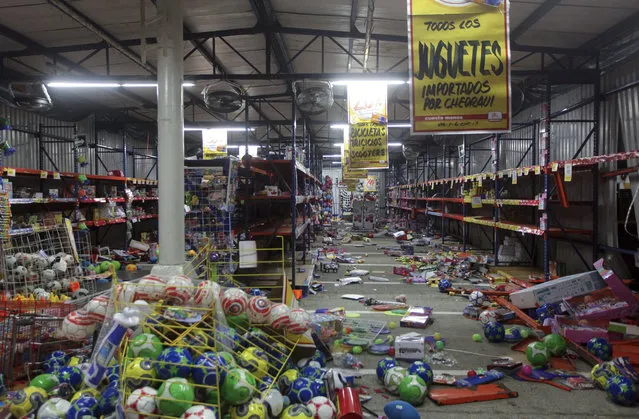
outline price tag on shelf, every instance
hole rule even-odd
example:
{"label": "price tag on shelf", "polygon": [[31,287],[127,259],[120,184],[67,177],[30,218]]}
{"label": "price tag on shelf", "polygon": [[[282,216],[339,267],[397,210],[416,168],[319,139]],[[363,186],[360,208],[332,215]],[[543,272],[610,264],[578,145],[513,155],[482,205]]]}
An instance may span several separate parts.
{"label": "price tag on shelf", "polygon": [[472,208],[482,208],[482,200],[481,196],[473,196],[471,199]]}
{"label": "price tag on shelf", "polygon": [[482,181],[483,179],[481,175],[478,179],[478,184],[481,188],[483,182]]}
{"label": "price tag on shelf", "polygon": [[552,165],[552,171],[555,172],[557,171],[559,167],[559,163],[557,162],[553,162]]}
{"label": "price tag on shelf", "polygon": [[14,177],[16,176],[16,172],[14,168],[6,168],[6,173],[7,177]]}
{"label": "price tag on shelf", "polygon": [[526,167],[523,172],[524,176],[525,176],[529,175],[529,169],[530,168]]}
{"label": "price tag on shelf", "polygon": [[564,168],[564,181],[567,182],[571,182],[573,173],[573,168],[571,164],[566,164]]}
{"label": "price tag on shelf", "polygon": [[40,174],[40,178],[42,179],[46,179],[48,176],[48,172],[46,171],[41,171]]}
{"label": "price tag on shelf", "polygon": [[535,173],[536,175],[540,175],[541,173],[541,166],[535,166]]}
{"label": "price tag on shelf", "polygon": [[54,172],[53,175],[53,179],[56,180],[60,180],[61,178],[60,173],[58,172]]}
{"label": "price tag on shelf", "polygon": [[513,171],[512,173],[511,171],[511,176],[512,184],[515,185],[518,183],[518,178],[517,171]]}

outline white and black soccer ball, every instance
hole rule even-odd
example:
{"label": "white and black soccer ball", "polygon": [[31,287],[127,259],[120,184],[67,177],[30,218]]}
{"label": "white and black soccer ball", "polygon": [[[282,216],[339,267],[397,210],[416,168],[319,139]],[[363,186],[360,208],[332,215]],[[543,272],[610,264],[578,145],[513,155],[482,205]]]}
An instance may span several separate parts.
{"label": "white and black soccer ball", "polygon": [[13,270],[17,265],[17,258],[13,255],[6,255],[5,258],[5,265],[8,270]]}
{"label": "white and black soccer ball", "polygon": [[62,285],[59,281],[55,280],[54,281],[48,282],[46,285],[48,291],[51,292],[60,292],[62,289]]}
{"label": "white and black soccer ball", "polygon": [[56,274],[54,270],[50,269],[47,269],[43,271],[41,275],[43,281],[50,282],[56,279]]}
{"label": "white and black soccer ball", "polygon": [[469,302],[475,306],[482,306],[486,301],[484,294],[479,291],[474,291],[470,294],[469,298]]}
{"label": "white and black soccer ball", "polygon": [[317,396],[312,399],[308,402],[307,406],[313,414],[314,419],[333,419],[337,416],[337,411],[335,406],[332,401],[325,397],[321,396]]}

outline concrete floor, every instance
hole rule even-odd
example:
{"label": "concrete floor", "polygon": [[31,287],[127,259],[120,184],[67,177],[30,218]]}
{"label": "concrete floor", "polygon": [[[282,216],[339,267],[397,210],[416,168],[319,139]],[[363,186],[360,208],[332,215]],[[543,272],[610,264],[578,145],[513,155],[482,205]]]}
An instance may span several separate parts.
{"label": "concrete floor", "polygon": [[[390,283],[366,282],[360,285],[334,286],[337,278],[344,277],[347,265],[342,264],[337,274],[323,273],[319,281],[324,282],[325,290],[317,295],[307,297],[301,301],[301,306],[308,310],[323,308],[343,307],[347,310],[362,313],[360,318],[399,323],[399,317],[391,317],[381,313],[371,311],[358,302],[341,299],[342,294],[360,294],[380,300],[393,300],[397,294],[407,294],[409,304],[432,307],[434,323],[422,332],[427,336],[439,331],[446,342],[446,352],[454,357],[457,362],[453,367],[431,365],[435,372],[444,372],[465,376],[466,370],[487,367],[493,357],[508,356],[525,363],[525,354],[511,351],[509,343],[495,344],[487,342],[475,343],[471,338],[474,333],[481,333],[480,323],[463,317],[461,313],[468,300],[462,297],[454,297],[439,293],[437,289],[421,284],[412,285],[401,283],[399,276],[391,274],[393,265],[400,265],[374,246],[357,247],[352,244],[336,246],[355,256],[362,256],[367,252],[366,263],[357,267],[370,270],[372,275],[383,276],[390,279]],[[638,408],[625,408],[608,401],[604,392],[600,390],[592,390],[567,392],[548,385],[518,381],[506,376],[501,382],[520,395],[516,398],[476,403],[446,406],[438,406],[428,399],[419,409],[422,419],[434,415],[439,418],[459,418],[463,416],[474,418],[485,418],[604,417],[638,417]],[[357,384],[370,387],[373,399],[365,405],[379,414],[383,414],[383,405],[397,397],[386,399],[372,390],[382,388],[373,372],[381,356],[362,354],[360,358],[364,364],[364,374]],[[392,331],[394,336],[417,330],[398,328]],[[377,245],[395,245],[388,239],[374,239]],[[584,363],[579,363],[578,372],[589,372],[590,368]],[[401,366],[408,367],[410,362],[401,362]],[[465,287],[470,287],[470,283],[465,281]]]}

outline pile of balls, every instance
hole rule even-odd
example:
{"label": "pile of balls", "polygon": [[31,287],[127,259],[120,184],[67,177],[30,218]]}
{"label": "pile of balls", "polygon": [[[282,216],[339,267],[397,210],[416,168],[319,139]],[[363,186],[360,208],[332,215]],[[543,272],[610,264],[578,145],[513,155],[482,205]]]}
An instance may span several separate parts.
{"label": "pile of balls", "polygon": [[388,392],[395,395],[399,395],[400,399],[415,406],[420,405],[423,403],[428,392],[428,385],[431,385],[433,381],[433,371],[429,365],[421,361],[415,361],[407,368],[401,367],[395,359],[391,357],[386,357],[379,361],[376,370],[376,374],[379,381],[383,383]]}

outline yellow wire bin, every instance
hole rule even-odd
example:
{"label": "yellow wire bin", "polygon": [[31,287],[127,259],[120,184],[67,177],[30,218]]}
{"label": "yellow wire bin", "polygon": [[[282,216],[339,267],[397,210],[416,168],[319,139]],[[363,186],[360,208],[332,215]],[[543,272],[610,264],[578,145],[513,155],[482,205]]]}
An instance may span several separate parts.
{"label": "yellow wire bin", "polygon": [[[219,418],[229,411],[233,417],[266,416],[266,409],[281,410],[281,395],[276,389],[289,385],[296,376],[286,370],[295,368],[291,356],[301,337],[270,326],[268,317],[258,309],[246,309],[247,316],[228,316],[223,313],[235,314],[249,303],[264,301],[265,297],[242,297],[239,288],[221,288],[218,283],[204,278],[215,278],[225,284],[232,284],[243,289],[257,287],[268,293],[272,304],[284,301],[285,288],[283,281],[283,248],[264,248],[257,251],[275,252],[279,250],[282,257],[272,263],[282,269],[281,273],[274,272],[264,280],[266,287],[261,286],[263,275],[256,272],[234,274],[221,265],[234,262],[228,260],[223,262],[210,257],[211,249],[203,249],[186,265],[185,276],[202,278],[191,283],[182,276],[173,276],[166,283],[158,282],[158,278],[150,276],[144,277],[137,283],[119,282],[113,288],[116,313],[127,307],[137,307],[142,313],[140,327],[122,341],[119,362],[122,403],[126,416],[185,417],[215,418],[207,408],[214,410]],[[132,301],[140,299],[156,302],[141,305]],[[227,250],[215,250],[223,255]]]}

